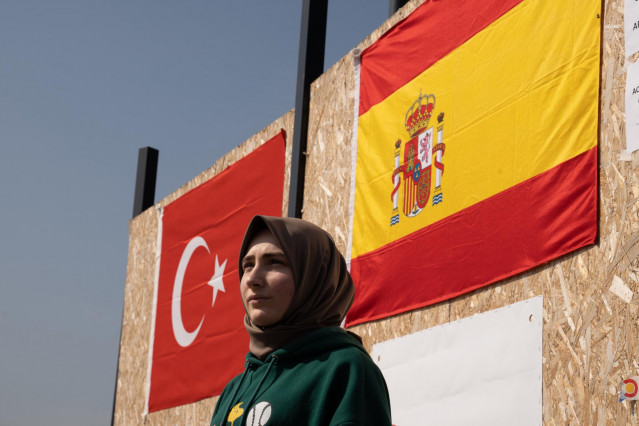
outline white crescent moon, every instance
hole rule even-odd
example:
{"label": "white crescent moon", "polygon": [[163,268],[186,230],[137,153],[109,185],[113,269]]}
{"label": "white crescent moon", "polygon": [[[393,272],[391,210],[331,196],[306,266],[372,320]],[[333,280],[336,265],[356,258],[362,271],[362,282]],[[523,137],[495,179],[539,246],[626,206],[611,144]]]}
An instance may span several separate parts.
{"label": "white crescent moon", "polygon": [[196,337],[202,325],[205,316],[203,316],[197,328],[193,332],[188,332],[184,327],[181,311],[181,300],[183,281],[187,266],[194,251],[199,247],[204,247],[210,253],[209,249],[205,241],[202,237],[198,236],[190,240],[185,249],[181,257],[178,267],[174,282],[172,302],[172,325],[175,338],[178,344],[183,347],[190,345]]}

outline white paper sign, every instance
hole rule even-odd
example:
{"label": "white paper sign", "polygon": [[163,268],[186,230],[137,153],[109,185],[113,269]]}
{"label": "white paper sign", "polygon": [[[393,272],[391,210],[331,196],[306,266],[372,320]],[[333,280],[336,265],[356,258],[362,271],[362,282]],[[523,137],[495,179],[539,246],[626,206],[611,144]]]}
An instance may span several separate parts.
{"label": "white paper sign", "polygon": [[374,345],[371,355],[384,374],[389,389],[393,422],[396,426],[455,425],[542,425],[542,328],[543,300],[540,296],[454,322]]}
{"label": "white paper sign", "polygon": [[625,0],[624,20],[625,38],[625,46],[626,58],[639,51],[639,0]]}
{"label": "white paper sign", "polygon": [[625,105],[626,129],[626,149],[628,153],[634,152],[635,150],[639,149],[639,62],[629,64],[627,71],[626,82]]}

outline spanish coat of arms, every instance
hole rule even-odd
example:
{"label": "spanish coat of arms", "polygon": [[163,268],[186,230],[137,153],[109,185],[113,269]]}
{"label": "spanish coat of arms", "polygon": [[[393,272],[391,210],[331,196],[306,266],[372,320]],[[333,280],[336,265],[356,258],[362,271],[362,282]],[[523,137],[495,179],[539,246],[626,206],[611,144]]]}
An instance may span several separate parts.
{"label": "spanish coat of arms", "polygon": [[446,146],[443,142],[443,128],[444,112],[438,114],[436,127],[428,127],[434,110],[436,100],[434,94],[420,95],[408,110],[405,117],[405,127],[409,135],[409,140],[403,144],[403,157],[402,153],[402,142],[399,138],[395,143],[395,168],[392,174],[393,189],[391,193],[391,200],[393,204],[393,213],[391,219],[391,226],[399,223],[399,191],[403,179],[403,199],[401,210],[406,217],[416,217],[428,204],[431,193],[431,180],[433,165],[435,172],[435,185],[431,204],[435,206],[444,201],[441,187],[441,183],[444,167],[442,160]]}

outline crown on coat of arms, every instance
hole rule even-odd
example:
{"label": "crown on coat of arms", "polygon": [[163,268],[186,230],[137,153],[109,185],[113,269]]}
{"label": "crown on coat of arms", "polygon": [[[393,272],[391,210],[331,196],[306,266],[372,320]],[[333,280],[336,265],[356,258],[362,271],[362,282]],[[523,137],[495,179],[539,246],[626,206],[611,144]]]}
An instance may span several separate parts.
{"label": "crown on coat of arms", "polygon": [[411,137],[415,136],[425,130],[428,126],[430,118],[435,106],[435,97],[433,94],[423,95],[420,92],[420,95],[411,106],[408,110],[405,117],[405,127]]}

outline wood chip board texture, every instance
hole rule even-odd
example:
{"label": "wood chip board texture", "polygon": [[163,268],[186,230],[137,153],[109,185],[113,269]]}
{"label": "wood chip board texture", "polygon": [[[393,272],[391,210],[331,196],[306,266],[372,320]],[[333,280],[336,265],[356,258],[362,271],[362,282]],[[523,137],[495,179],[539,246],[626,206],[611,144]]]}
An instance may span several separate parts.
{"label": "wood chip board texture", "polygon": [[[623,0],[605,0],[603,7],[600,119],[600,159],[599,242],[594,246],[585,248],[527,272],[452,300],[390,318],[352,327],[362,338],[369,351],[373,344],[497,308],[538,295],[544,295],[543,362],[543,423],[551,425],[622,425],[639,424],[639,412],[633,414],[629,401],[618,403],[620,380],[639,373],[639,346],[637,340],[639,321],[639,261],[639,152],[625,155],[625,105],[624,98],[626,65],[639,59],[639,54],[624,59]],[[355,88],[353,58],[349,53],[325,73],[312,85],[303,217],[329,231],[344,254],[348,240],[351,149]],[[132,221],[116,411],[116,424],[207,424],[212,412],[214,398],[142,417],[145,391],[157,222],[156,212],[149,210]],[[424,0],[412,0],[356,47],[362,51],[398,21],[414,10]],[[279,120],[287,123],[268,127],[288,129],[288,141],[292,135],[292,118],[290,114]],[[168,203],[196,185],[191,182],[159,204]],[[194,180],[200,183],[219,171],[218,164]],[[239,158],[237,149],[223,159],[227,165]],[[251,140],[241,147],[246,154],[252,150]],[[287,150],[287,171],[290,156]],[[263,140],[276,133],[271,131]]]}
{"label": "wood chip board texture", "polygon": [[[543,424],[637,424],[639,412],[633,416],[629,402],[618,403],[620,381],[626,377],[639,374],[638,318],[639,300],[634,294],[638,291],[639,263],[636,258],[639,253],[639,152],[624,157],[625,139],[624,96],[625,74],[623,20],[623,0],[604,1],[600,17],[603,21],[600,115],[600,235],[598,244],[578,251],[515,277],[446,302],[386,319],[356,326],[351,329],[361,335],[368,350],[376,343],[507,305],[539,295],[544,295],[543,367]],[[353,57],[349,53],[314,83],[311,99],[307,166],[303,217],[331,231],[341,251],[346,253],[351,157],[355,88]],[[399,20],[407,15],[424,1],[412,1],[356,47],[362,51]],[[629,302],[610,290],[615,276],[632,292]]]}

